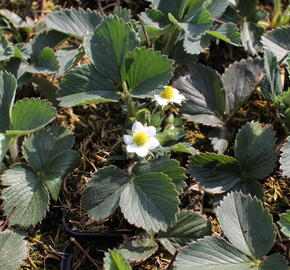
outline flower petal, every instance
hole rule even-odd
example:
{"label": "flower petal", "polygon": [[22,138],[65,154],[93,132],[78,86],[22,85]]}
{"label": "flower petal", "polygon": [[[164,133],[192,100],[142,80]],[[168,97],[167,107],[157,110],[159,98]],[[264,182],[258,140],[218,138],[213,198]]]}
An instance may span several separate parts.
{"label": "flower petal", "polygon": [[132,127],[132,132],[134,133],[139,132],[144,130],[144,128],[142,124],[142,123],[136,121],[136,123],[135,121]]}
{"label": "flower petal", "polygon": [[165,99],[159,96],[157,96],[156,99],[157,103],[162,106],[166,106],[168,103],[169,102]]}
{"label": "flower petal", "polygon": [[153,137],[151,138],[150,138],[146,144],[146,147],[150,150],[152,150],[158,147],[160,144],[157,138]]}
{"label": "flower petal", "polygon": [[156,128],[154,126],[151,126],[144,128],[144,132],[150,137],[152,137],[156,135]]}
{"label": "flower petal", "polygon": [[138,147],[136,144],[130,144],[126,146],[126,148],[127,152],[131,153],[135,153]]}
{"label": "flower petal", "polygon": [[136,150],[136,154],[141,157],[145,157],[148,153],[149,152],[148,148],[144,147],[146,146],[140,146],[142,147],[138,147]]}
{"label": "flower petal", "polygon": [[130,135],[123,135],[123,139],[125,144],[132,144],[133,141],[133,137]]}

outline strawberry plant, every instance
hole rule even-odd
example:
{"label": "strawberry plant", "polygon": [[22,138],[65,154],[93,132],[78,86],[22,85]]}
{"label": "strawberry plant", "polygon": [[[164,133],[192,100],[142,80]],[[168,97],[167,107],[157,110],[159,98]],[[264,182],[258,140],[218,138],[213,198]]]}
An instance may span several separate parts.
{"label": "strawberry plant", "polygon": [[27,9],[30,13],[15,12],[13,3],[8,3],[0,12],[0,171],[1,191],[0,242],[0,269],[57,269],[60,260],[60,269],[130,269],[218,269],[287,270],[289,257],[289,204],[288,197],[290,171],[290,142],[289,45],[290,29],[287,23],[287,5],[282,1],[274,1],[272,9],[265,1],[205,0],[92,1],[88,3],[81,0],[62,9],[56,1],[42,1],[40,7],[33,5]]}

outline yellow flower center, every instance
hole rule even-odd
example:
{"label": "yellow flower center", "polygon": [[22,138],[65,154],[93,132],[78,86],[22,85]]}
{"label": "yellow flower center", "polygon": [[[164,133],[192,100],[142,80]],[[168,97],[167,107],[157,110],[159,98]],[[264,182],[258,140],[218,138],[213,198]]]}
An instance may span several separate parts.
{"label": "yellow flower center", "polygon": [[165,99],[170,100],[174,98],[174,88],[171,86],[166,86],[164,91],[162,91],[160,96]]}
{"label": "yellow flower center", "polygon": [[149,139],[146,133],[144,132],[138,132],[133,135],[133,140],[134,144],[136,144],[138,146],[144,146]]}

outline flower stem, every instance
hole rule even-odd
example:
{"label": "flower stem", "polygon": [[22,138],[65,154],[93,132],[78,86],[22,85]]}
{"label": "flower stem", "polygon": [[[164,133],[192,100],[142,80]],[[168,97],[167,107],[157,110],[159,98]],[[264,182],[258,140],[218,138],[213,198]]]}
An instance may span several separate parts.
{"label": "flower stem", "polygon": [[122,83],[123,93],[123,97],[125,102],[127,106],[128,114],[128,119],[129,119],[135,116],[136,112],[136,108],[135,103],[132,98],[132,97],[129,92],[128,89],[126,81],[123,81]]}

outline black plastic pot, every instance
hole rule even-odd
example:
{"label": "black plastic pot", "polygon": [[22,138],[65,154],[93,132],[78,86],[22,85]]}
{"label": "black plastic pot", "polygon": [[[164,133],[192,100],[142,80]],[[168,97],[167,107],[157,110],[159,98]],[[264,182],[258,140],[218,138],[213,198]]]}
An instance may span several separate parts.
{"label": "black plastic pot", "polygon": [[[80,232],[72,230],[66,216],[66,211],[62,209],[62,223],[69,237],[73,237],[80,243],[84,246],[87,242],[92,246],[92,242],[96,250],[104,250],[111,249],[118,246],[119,244],[123,242],[124,238],[130,234],[116,233],[104,233],[84,232]],[[74,245],[73,243],[67,243],[63,250],[63,254],[61,257],[60,266],[60,270],[71,270],[72,268]]]}

